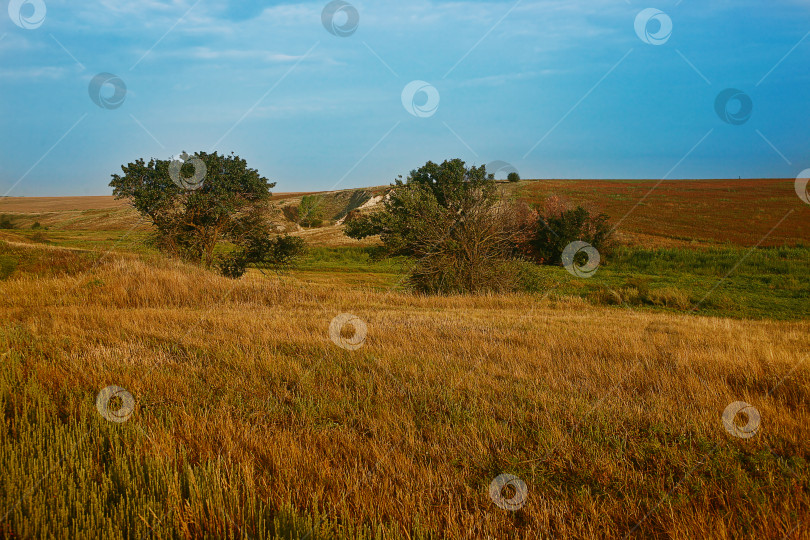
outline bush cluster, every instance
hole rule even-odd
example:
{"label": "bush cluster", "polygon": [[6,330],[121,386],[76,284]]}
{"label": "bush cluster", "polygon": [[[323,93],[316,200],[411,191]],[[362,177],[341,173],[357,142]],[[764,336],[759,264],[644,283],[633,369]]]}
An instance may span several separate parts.
{"label": "bush cluster", "polygon": [[600,251],[609,249],[612,233],[605,214],[595,215],[583,208],[555,208],[550,211],[539,211],[524,204],[506,200],[499,193],[493,175],[488,175],[484,166],[467,168],[462,160],[457,159],[438,164],[432,162],[395,181],[380,210],[369,214],[352,214],[347,217],[345,234],[356,239],[379,235],[389,254],[413,256],[416,261],[408,277],[409,283],[418,291],[428,293],[465,293],[481,291],[500,291],[520,288],[520,274],[510,262],[521,259],[548,264],[559,264],[563,250],[573,240],[584,240]]}

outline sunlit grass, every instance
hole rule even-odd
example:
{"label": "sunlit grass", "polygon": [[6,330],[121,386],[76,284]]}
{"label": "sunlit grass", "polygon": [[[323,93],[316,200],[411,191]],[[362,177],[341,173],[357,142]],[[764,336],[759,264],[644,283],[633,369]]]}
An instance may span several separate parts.
{"label": "sunlit grass", "polygon": [[[158,537],[303,537],[312,529],[314,538],[622,537],[633,529],[637,537],[784,537],[810,512],[808,445],[810,381],[808,322],[750,321],[601,306],[575,296],[530,294],[430,297],[340,282],[346,276],[372,274],[395,276],[393,262],[375,260],[365,251],[315,253],[302,270],[279,276],[254,272],[237,282],[159,256],[112,255],[102,258],[38,247],[6,249],[21,265],[0,284],[0,397],[4,412],[1,438],[3,530],[19,536],[137,537],[151,530]],[[94,408],[96,394],[108,385],[122,386],[136,398],[135,414],[124,424],[109,424]],[[528,501],[517,513],[500,510],[488,497],[489,482],[503,472],[521,477],[528,485]],[[727,434],[720,415],[733,401],[748,401],[762,414],[761,432],[747,441]],[[346,311],[362,318],[370,329],[364,347],[350,352],[331,343],[327,330],[333,317]],[[704,276],[704,288],[728,265],[720,263]],[[325,278],[307,282],[299,274],[319,273]]]}

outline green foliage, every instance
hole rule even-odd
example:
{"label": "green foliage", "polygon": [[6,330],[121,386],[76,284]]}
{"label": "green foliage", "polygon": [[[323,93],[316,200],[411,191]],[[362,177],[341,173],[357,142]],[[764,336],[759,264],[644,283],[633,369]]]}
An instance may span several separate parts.
{"label": "green foliage", "polygon": [[291,266],[306,252],[306,243],[302,238],[288,235],[274,237],[257,230],[250,234],[242,248],[221,258],[218,265],[224,276],[235,279],[243,276],[249,264],[259,267],[278,270]]}
{"label": "green foliage", "polygon": [[32,224],[31,229],[37,229],[41,228],[41,225],[39,221],[37,221]]}
{"label": "green foliage", "polygon": [[612,229],[609,223],[609,217],[604,214],[593,215],[583,207],[579,206],[575,209],[565,210],[556,215],[540,217],[535,233],[529,243],[534,256],[539,262],[547,264],[560,264],[563,251],[572,242],[579,240],[586,242],[598,250],[601,256],[609,254],[610,250],[614,247]]}
{"label": "green foliage", "polygon": [[[251,228],[266,227],[270,189],[275,186],[253,169],[247,167],[246,161],[233,154],[229,156],[200,152],[194,155],[206,165],[206,174],[199,189],[189,190],[175,183],[170,176],[170,161],[152,159],[147,163],[141,159],[122,167],[123,175],[114,174],[110,183],[116,197],[128,199],[135,209],[154,225],[158,233],[158,244],[163,250],[192,261],[201,262],[210,267],[214,261],[214,250],[218,243],[226,241],[238,244]],[[195,171],[193,163],[188,159],[179,170],[183,178],[191,177]]]}
{"label": "green foliage", "polygon": [[445,233],[456,222],[461,222],[463,208],[477,205],[493,206],[497,199],[495,182],[486,173],[485,166],[466,168],[463,160],[455,159],[438,165],[432,162],[410,173],[404,183],[401,176],[396,180],[384,202],[382,210],[353,219],[347,224],[345,235],[357,239],[379,235],[391,255],[413,255],[420,251],[426,234],[438,227],[445,227]]}
{"label": "green foliage", "polygon": [[508,174],[507,179],[510,182],[518,182],[520,181],[520,177],[518,173],[513,171]]}
{"label": "green foliage", "polygon": [[306,243],[301,237],[286,235],[272,238],[252,247],[250,254],[251,260],[258,264],[266,265],[272,267],[282,267],[291,265],[299,258],[304,255],[306,248]]}
{"label": "green foliage", "polygon": [[302,198],[297,211],[299,224],[304,227],[320,227],[323,222],[321,203],[322,203],[322,197],[311,195],[304,195]]}
{"label": "green foliage", "polygon": [[380,234],[383,230],[382,223],[384,216],[380,213],[376,213],[368,215],[363,215],[354,210],[348,214],[344,223],[344,234],[350,238],[361,239]]}
{"label": "green foliage", "polygon": [[378,234],[389,254],[412,256],[417,258],[407,281],[418,291],[429,293],[466,293],[487,290],[502,290],[511,288],[512,279],[504,262],[513,255],[516,229],[508,217],[509,209],[499,203],[494,178],[487,174],[484,166],[467,168],[462,160],[454,159],[438,165],[431,162],[411,173],[405,181],[396,180],[384,202],[382,210],[348,220],[345,232],[348,236],[359,239]]}
{"label": "green foliage", "polygon": [[247,269],[248,263],[247,259],[241,254],[231,254],[233,255],[223,256],[218,262],[218,266],[223,276],[233,279],[237,279],[243,276]]}

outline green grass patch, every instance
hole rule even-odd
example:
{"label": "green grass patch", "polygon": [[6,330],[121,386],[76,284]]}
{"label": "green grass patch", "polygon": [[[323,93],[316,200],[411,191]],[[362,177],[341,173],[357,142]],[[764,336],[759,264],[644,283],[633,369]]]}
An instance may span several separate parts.
{"label": "green grass patch", "polygon": [[391,274],[399,273],[407,269],[408,259],[404,257],[386,258],[382,247],[369,246],[365,247],[345,247],[341,248],[321,247],[309,247],[306,257],[297,265],[298,269],[305,271],[322,271],[376,273]]}
{"label": "green grass patch", "polygon": [[[728,246],[699,250],[681,248],[651,249],[624,246],[605,259],[591,279],[575,277],[562,267],[540,266],[530,263],[516,263],[514,267],[527,291],[540,295],[563,296],[579,296],[596,304],[737,318],[795,320],[810,318],[810,281],[801,277],[810,275],[810,247],[757,248],[753,249]],[[348,285],[361,285],[365,281],[372,285],[396,284],[414,262],[407,258],[385,258],[380,247],[310,248],[306,257],[292,272],[299,277],[313,281],[339,276]]]}
{"label": "green grass patch", "polygon": [[810,248],[802,247],[760,248],[719,247],[705,250],[621,248],[607,258],[591,278],[577,278],[562,268],[535,268],[544,277],[543,285],[554,288],[555,293],[581,296],[599,304],[611,304],[653,309],[697,313],[738,318],[794,320],[810,318],[810,282],[802,277],[810,275]]}

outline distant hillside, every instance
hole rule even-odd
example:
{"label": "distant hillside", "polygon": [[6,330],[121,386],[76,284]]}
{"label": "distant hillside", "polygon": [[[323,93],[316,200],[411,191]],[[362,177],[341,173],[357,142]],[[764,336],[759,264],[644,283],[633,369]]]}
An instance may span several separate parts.
{"label": "distant hillside", "polygon": [[[810,230],[807,226],[810,209],[795,195],[793,179],[756,179],[751,180],[670,180],[662,182],[650,180],[524,180],[516,183],[500,182],[499,186],[507,197],[516,198],[541,207],[550,198],[558,198],[572,205],[584,205],[594,210],[607,213],[618,228],[622,240],[627,243],[649,246],[699,246],[726,243],[742,246],[810,245]],[[370,211],[380,204],[389,186],[374,187],[324,192],[276,193],[271,200],[277,211],[275,218],[278,228],[304,237],[313,244],[357,245],[342,234],[342,219],[353,210]],[[22,197],[0,198],[0,216],[6,215],[20,228],[29,228],[36,223],[48,228],[70,230],[145,230],[149,228],[126,203],[110,197]],[[318,227],[301,228],[298,210],[305,198],[309,213],[318,215],[322,221]]]}

